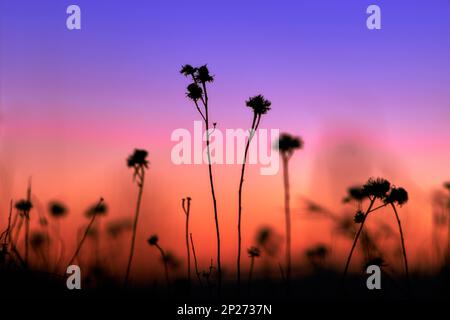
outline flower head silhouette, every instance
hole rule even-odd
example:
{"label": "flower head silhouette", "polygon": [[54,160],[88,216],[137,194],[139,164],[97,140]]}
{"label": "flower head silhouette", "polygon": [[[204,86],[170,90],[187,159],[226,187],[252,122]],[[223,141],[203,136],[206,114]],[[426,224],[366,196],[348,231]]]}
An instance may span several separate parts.
{"label": "flower head silhouette", "polygon": [[362,186],[352,186],[354,187],[349,187],[347,191],[348,194],[346,198],[344,198],[344,202],[349,202],[347,201],[353,200],[359,202],[363,201],[367,196],[365,192],[364,191]]}
{"label": "flower head silhouette", "polygon": [[370,197],[377,198],[382,200],[386,198],[387,194],[390,189],[391,185],[389,181],[385,179],[381,178],[375,178],[377,179],[370,178],[367,182],[363,187],[362,190],[365,195]]}
{"label": "flower head silhouette", "polygon": [[143,170],[148,168],[149,163],[147,159],[148,153],[146,150],[140,149],[135,149],[133,153],[127,158],[127,165],[129,168],[133,168],[135,170],[134,177],[138,176]]}
{"label": "flower head silhouette", "polygon": [[146,241],[150,244],[148,245],[154,246],[158,244],[158,241],[159,239],[157,235],[153,235]]}
{"label": "flower head silhouette", "polygon": [[195,68],[192,66],[188,64],[184,65],[183,65],[180,71],[180,73],[186,76],[193,76],[197,70],[197,68]]}
{"label": "flower head silhouette", "polygon": [[15,208],[20,211],[24,213],[26,213],[30,211],[33,207],[32,202],[28,200],[22,199],[15,203]]}
{"label": "flower head silhouette", "polygon": [[197,73],[196,73],[195,77],[198,81],[202,83],[213,82],[214,79],[213,76],[211,76],[207,67],[207,65],[203,65],[197,69]]}
{"label": "flower head silhouette", "polygon": [[56,201],[49,203],[49,212],[51,216],[55,218],[59,218],[65,216],[67,216],[66,215],[68,211],[66,207],[61,203]]}
{"label": "flower head silhouette", "polygon": [[250,258],[251,257],[259,257],[261,253],[260,249],[257,247],[253,246],[249,248],[248,248],[247,252]]}
{"label": "flower head silhouette", "polygon": [[398,188],[393,187],[390,192],[384,200],[385,203],[395,203],[401,206],[401,205],[405,204],[408,200],[408,195],[407,191],[403,188],[400,187]]}
{"label": "flower head silhouette", "polygon": [[196,83],[192,83],[187,86],[187,91],[186,96],[195,102],[202,98],[203,94],[203,91],[201,87]]}
{"label": "flower head silhouette", "polygon": [[86,211],[85,215],[87,218],[91,218],[94,216],[104,216],[107,214],[108,210],[108,208],[106,204],[103,201],[99,203],[92,206]]}
{"label": "flower head silhouette", "polygon": [[287,157],[290,158],[295,150],[298,149],[302,149],[304,145],[303,141],[300,137],[296,137],[291,135],[287,133],[282,133],[279,138],[276,146],[282,155]]}
{"label": "flower head silhouette", "polygon": [[365,219],[365,215],[362,211],[358,210],[354,217],[354,222],[357,223],[362,223]]}
{"label": "flower head silhouette", "polygon": [[270,109],[271,103],[270,101],[265,99],[263,95],[258,95],[250,98],[246,101],[246,106],[247,106],[253,109],[254,113],[258,115],[266,114]]}

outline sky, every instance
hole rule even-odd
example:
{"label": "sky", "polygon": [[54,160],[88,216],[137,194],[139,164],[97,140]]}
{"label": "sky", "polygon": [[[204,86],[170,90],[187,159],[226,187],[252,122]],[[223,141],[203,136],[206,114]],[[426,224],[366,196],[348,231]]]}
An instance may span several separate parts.
{"label": "sky", "polygon": [[[420,255],[421,245],[430,239],[431,218],[430,195],[450,178],[450,4],[448,0],[349,1],[130,1],[0,0],[0,186],[0,226],[5,224],[9,200],[24,197],[28,180],[32,179],[33,191],[43,210],[51,199],[63,200],[70,209],[70,215],[62,226],[69,243],[74,243],[76,226],[84,224],[83,210],[103,196],[110,207],[109,219],[132,216],[137,192],[125,160],[135,147],[149,149],[150,167],[144,194],[143,210],[138,240],[137,265],[144,265],[158,254],[144,243],[150,234],[159,233],[162,243],[181,256],[184,216],[180,206],[181,198],[189,195],[193,198],[192,229],[202,263],[207,264],[215,249],[211,202],[206,165],[173,165],[170,156],[172,147],[171,134],[177,128],[193,129],[193,121],[201,120],[192,103],[184,97],[188,80],[178,73],[182,64],[207,65],[216,79],[209,88],[211,116],[218,129],[249,128],[252,115],[244,103],[251,95],[262,94],[272,102],[272,110],[261,120],[261,128],[275,129],[301,136],[306,146],[292,158],[290,165],[294,227],[294,247],[298,259],[310,244],[332,241],[329,236],[320,237],[324,224],[304,220],[302,197],[311,198],[338,211],[345,210],[340,203],[347,186],[364,182],[368,177],[381,175],[409,190],[411,202],[403,209],[412,246],[411,255]],[[282,176],[261,176],[257,166],[249,166],[244,186],[244,248],[253,245],[255,232],[261,225],[272,225],[283,235],[283,199]],[[223,230],[225,262],[232,269],[236,243],[237,195],[240,167],[236,165],[215,166],[220,218]],[[368,30],[366,8],[371,4],[381,6],[381,30]],[[81,30],[68,30],[66,8],[75,3],[81,8]]]}

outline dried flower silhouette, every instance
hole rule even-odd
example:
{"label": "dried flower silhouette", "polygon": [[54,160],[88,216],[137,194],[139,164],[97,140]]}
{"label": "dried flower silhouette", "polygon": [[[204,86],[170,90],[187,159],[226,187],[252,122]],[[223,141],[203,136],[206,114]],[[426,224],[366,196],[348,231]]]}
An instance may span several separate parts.
{"label": "dried flower silhouette", "polygon": [[[397,210],[396,206],[400,206],[404,204],[408,201],[408,195],[405,189],[392,186],[388,180],[381,178],[375,178],[377,179],[370,178],[362,187],[360,190],[361,194],[361,199],[365,198],[369,199],[369,204],[365,212],[359,211],[356,214],[354,219],[356,223],[361,224],[355,236],[344,270],[342,280],[346,277],[352,256],[359,238],[363,231],[363,228],[369,214],[388,205],[390,205],[394,212],[397,222],[399,230],[406,276],[408,288],[409,286],[409,272],[404,237],[400,219]],[[375,200],[379,200],[382,204],[374,208]]]}
{"label": "dried flower silhouette", "polygon": [[150,246],[155,246],[159,251],[161,255],[161,259],[163,263],[164,266],[165,276],[167,288],[169,288],[170,284],[169,279],[169,271],[168,264],[169,260],[168,257],[165,252],[161,247],[158,242],[159,242],[159,239],[157,235],[152,235],[147,241]]}
{"label": "dried flower silhouette", "polygon": [[188,285],[190,289],[191,281],[191,267],[189,239],[189,225],[190,207],[191,199],[192,198],[188,197],[182,199],[182,208],[185,214],[186,219],[185,230],[185,237],[187,253],[187,271]]}
{"label": "dried flower silhouette", "polygon": [[106,215],[107,211],[107,207],[105,203],[103,198],[100,198],[99,202],[94,206],[90,208],[86,211],[85,216],[90,219],[89,223],[84,232],[82,238],[81,238],[77,247],[72,257],[69,261],[68,266],[72,265],[75,260],[76,260],[84,242],[90,233],[93,225],[97,216],[102,216]]}
{"label": "dried flower silhouette", "polygon": [[127,266],[124,283],[126,288],[128,285],[134,251],[137,229],[140,208],[144,186],[145,176],[145,172],[148,167],[149,163],[147,159],[148,154],[147,150],[135,149],[133,153],[127,158],[127,166],[134,170],[133,178],[136,182],[139,189],[138,194],[137,201],[134,218],[130,248],[130,251]]}
{"label": "dried flower silhouette", "polygon": [[289,290],[290,283],[291,277],[291,227],[290,204],[289,176],[288,169],[288,164],[295,150],[302,149],[304,144],[302,139],[299,137],[295,137],[286,133],[280,134],[280,136],[275,147],[279,152],[282,160],[283,172],[283,176],[285,197],[284,201],[285,207],[285,218],[286,240],[286,278],[288,289]]}
{"label": "dried flower silhouette", "polygon": [[[194,67],[188,64],[181,67],[180,73],[191,78],[193,82],[187,86],[186,96],[193,101],[196,108],[203,120],[206,128],[206,141],[208,164],[209,179],[214,211],[214,217],[216,230],[217,246],[217,260],[218,282],[218,291],[221,292],[222,278],[221,255],[220,232],[216,197],[211,161],[210,142],[210,129],[209,104],[207,88],[207,84],[213,82],[214,79],[206,65],[198,67]],[[214,127],[217,125],[214,122]]]}
{"label": "dried flower silhouette", "polygon": [[244,153],[241,171],[238,196],[238,242],[237,265],[237,279],[238,293],[240,289],[241,279],[241,258],[242,236],[241,226],[242,212],[242,192],[244,179],[245,169],[249,147],[253,137],[257,130],[259,126],[262,115],[267,113],[270,109],[271,103],[270,101],[265,99],[263,95],[258,95],[249,98],[246,102],[246,106],[252,109],[253,113],[253,117],[251,127],[249,133],[249,137],[246,144]]}

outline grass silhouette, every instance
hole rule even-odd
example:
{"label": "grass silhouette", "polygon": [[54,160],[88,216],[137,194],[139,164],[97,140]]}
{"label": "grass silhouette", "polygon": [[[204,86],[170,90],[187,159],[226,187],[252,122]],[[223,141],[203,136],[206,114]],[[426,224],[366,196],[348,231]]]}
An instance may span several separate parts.
{"label": "grass silhouette", "polygon": [[242,210],[242,192],[244,179],[245,169],[249,147],[253,137],[257,130],[259,126],[262,115],[267,113],[270,110],[271,102],[267,100],[262,95],[258,95],[249,98],[246,102],[246,106],[252,109],[253,113],[253,117],[251,127],[249,131],[249,137],[246,144],[242,163],[240,181],[239,185],[238,200],[238,241],[237,264],[237,284],[238,292],[240,291],[241,279],[241,262],[242,232],[241,228]]}
{"label": "grass silhouette", "polygon": [[[194,67],[188,64],[181,67],[180,73],[191,78],[193,82],[187,86],[186,96],[193,101],[196,108],[203,120],[206,128],[206,140],[208,163],[208,169],[211,192],[213,202],[214,216],[216,230],[217,252],[218,287],[219,295],[221,291],[222,281],[221,254],[220,231],[216,196],[211,162],[210,141],[210,134],[209,132],[210,128],[209,109],[207,88],[207,84],[213,82],[214,78],[210,74],[209,70],[206,65],[198,67]],[[203,105],[203,111],[200,107],[199,102]],[[215,129],[216,123],[213,124]]]}
{"label": "grass silhouette", "polygon": [[143,191],[145,178],[145,171],[148,167],[148,159],[147,161],[148,152],[145,150],[135,149],[133,153],[128,157],[127,162],[127,166],[134,170],[133,178],[136,182],[139,189],[136,207],[132,231],[132,235],[130,247],[130,251],[127,266],[124,283],[126,289],[128,285],[134,251],[137,229],[139,214]]}

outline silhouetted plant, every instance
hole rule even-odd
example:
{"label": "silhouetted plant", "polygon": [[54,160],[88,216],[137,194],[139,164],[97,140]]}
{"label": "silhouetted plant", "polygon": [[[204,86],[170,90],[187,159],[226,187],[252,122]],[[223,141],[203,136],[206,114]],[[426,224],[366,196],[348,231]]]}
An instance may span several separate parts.
{"label": "silhouetted plant", "polygon": [[102,216],[106,215],[107,211],[107,207],[105,203],[103,198],[100,198],[99,202],[94,206],[88,209],[86,213],[86,217],[90,219],[88,226],[87,226],[81,239],[72,257],[69,261],[68,266],[72,265],[79,253],[86,238],[89,234],[97,216]]}
{"label": "silhouetted plant", "polygon": [[247,141],[244,153],[239,186],[238,205],[238,242],[237,265],[237,277],[238,291],[240,290],[241,278],[241,241],[241,229],[242,207],[242,191],[244,179],[245,167],[247,159],[248,152],[251,141],[259,126],[262,115],[267,113],[270,109],[271,103],[270,101],[265,99],[263,95],[258,95],[250,98],[246,102],[246,106],[253,110],[253,116],[251,128],[249,133],[249,137]]}
{"label": "silhouetted plant", "polygon": [[127,166],[134,170],[133,178],[136,182],[139,189],[136,207],[134,219],[133,226],[129,257],[126,271],[125,280],[125,287],[129,286],[128,285],[129,278],[134,251],[135,241],[136,237],[139,214],[142,196],[143,192],[145,175],[145,171],[148,167],[149,163],[147,159],[148,153],[146,150],[135,149],[133,153],[128,157],[127,162]]}
{"label": "silhouetted plant", "polygon": [[289,175],[288,170],[288,163],[293,154],[295,150],[303,148],[303,140],[299,137],[295,137],[286,133],[282,133],[277,142],[276,148],[279,152],[282,160],[283,170],[283,176],[285,196],[284,202],[285,206],[286,250],[286,278],[288,289],[290,288],[291,270],[291,228],[290,205]]}
{"label": "silhouetted plant", "polygon": [[[207,87],[207,83],[213,82],[214,78],[210,74],[209,70],[206,65],[195,67],[187,64],[181,67],[180,73],[191,78],[193,82],[187,86],[187,91],[186,93],[187,97],[193,101],[196,108],[203,120],[206,128],[206,140],[208,163],[209,176],[211,192],[213,203],[217,243],[217,259],[218,281],[218,291],[221,292],[222,275],[221,262],[220,230],[219,225],[217,205],[214,184],[211,161],[210,142],[210,130],[209,107]],[[202,104],[203,110],[200,107]]]}
{"label": "silhouetted plant", "polygon": [[159,244],[159,239],[157,235],[152,235],[148,240],[148,244],[151,246],[155,246],[159,251],[161,255],[161,259],[163,263],[164,266],[165,276],[167,288],[169,288],[170,284],[169,279],[169,273],[168,262],[169,262],[168,258],[166,254]]}
{"label": "silhouetted plant", "polygon": [[190,257],[189,238],[189,225],[190,207],[191,199],[192,198],[188,197],[182,199],[182,208],[184,212],[186,217],[185,232],[185,237],[187,253],[187,271],[188,285],[190,289],[191,281]]}
{"label": "silhouetted plant", "polygon": [[[345,267],[342,279],[345,279],[353,253],[359,238],[363,230],[364,225],[367,220],[368,215],[373,212],[388,205],[392,207],[397,220],[401,241],[405,271],[408,286],[409,288],[409,273],[404,238],[400,220],[397,212],[396,205],[400,206],[404,204],[408,201],[408,195],[405,189],[401,188],[393,187],[388,180],[381,178],[374,179],[370,178],[365,185],[361,188],[362,196],[370,201],[367,209],[364,213],[359,210],[355,216],[355,222],[361,224],[357,232],[350,251]],[[377,199],[383,203],[379,207],[373,208],[373,207]]]}
{"label": "silhouetted plant", "polygon": [[250,264],[248,280],[248,291],[250,295],[252,276],[253,276],[254,264],[254,259],[260,257],[261,253],[260,249],[257,247],[253,246],[247,249],[247,251],[248,255],[250,259]]}
{"label": "silhouetted plant", "polygon": [[393,187],[388,194],[384,200],[385,203],[390,205],[394,212],[397,222],[399,230],[401,243],[406,277],[408,286],[410,286],[409,277],[409,272],[407,256],[406,252],[405,243],[402,226],[401,225],[401,221],[396,208],[396,205],[401,206],[408,201],[408,195],[407,191],[403,188],[399,187],[400,188]]}

